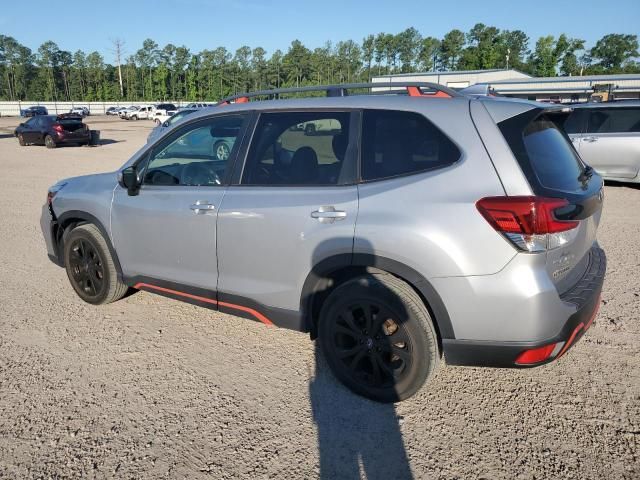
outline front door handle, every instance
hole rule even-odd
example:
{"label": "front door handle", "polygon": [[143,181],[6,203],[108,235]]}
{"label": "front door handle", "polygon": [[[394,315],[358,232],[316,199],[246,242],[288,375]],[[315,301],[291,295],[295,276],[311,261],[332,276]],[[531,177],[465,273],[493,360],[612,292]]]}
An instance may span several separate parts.
{"label": "front door handle", "polygon": [[591,143],[598,141],[598,137],[592,136],[588,136],[590,137],[585,137],[582,139],[586,142]]}
{"label": "front door handle", "polygon": [[194,214],[206,214],[207,212],[214,211],[216,207],[212,204],[207,201],[196,201],[196,203],[190,205],[190,209],[194,211]]}
{"label": "front door handle", "polygon": [[348,214],[344,211],[337,210],[332,206],[321,206],[318,210],[311,212],[311,217],[316,219],[322,223],[332,223],[336,221],[345,219]]}

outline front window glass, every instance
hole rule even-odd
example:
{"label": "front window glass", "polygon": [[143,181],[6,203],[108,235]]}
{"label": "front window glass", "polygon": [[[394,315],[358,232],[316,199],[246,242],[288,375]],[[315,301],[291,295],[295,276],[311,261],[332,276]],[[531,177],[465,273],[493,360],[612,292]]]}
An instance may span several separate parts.
{"label": "front window glass", "polygon": [[235,151],[245,116],[226,116],[211,119],[188,126],[180,130],[156,147],[152,153],[144,176],[143,183],[149,185],[215,186],[222,184],[230,157]]}

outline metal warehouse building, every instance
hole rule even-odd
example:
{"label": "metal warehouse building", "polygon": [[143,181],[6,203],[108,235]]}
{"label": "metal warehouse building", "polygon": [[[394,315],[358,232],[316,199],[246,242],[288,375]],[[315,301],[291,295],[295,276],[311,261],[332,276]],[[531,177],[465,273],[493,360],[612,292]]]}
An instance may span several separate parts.
{"label": "metal warehouse building", "polygon": [[640,99],[640,74],[593,75],[566,77],[534,77],[519,71],[512,69],[508,70],[482,70],[417,73],[379,76],[373,77],[372,81],[381,84],[399,80],[421,82],[434,82],[453,88],[463,88],[476,84],[487,84],[500,94],[508,96],[540,101],[568,102],[587,101],[596,89],[610,88],[617,99]]}

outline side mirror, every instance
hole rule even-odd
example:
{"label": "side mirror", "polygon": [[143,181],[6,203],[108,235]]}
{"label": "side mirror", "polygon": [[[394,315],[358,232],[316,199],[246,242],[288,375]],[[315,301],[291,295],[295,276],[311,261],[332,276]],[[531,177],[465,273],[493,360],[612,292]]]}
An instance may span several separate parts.
{"label": "side mirror", "polygon": [[20,123],[19,125],[20,127],[24,127],[25,125],[25,123]]}
{"label": "side mirror", "polygon": [[118,181],[121,187],[128,189],[127,190],[128,195],[133,196],[138,195],[141,183],[137,170],[135,166],[130,166],[119,172],[118,177]]}

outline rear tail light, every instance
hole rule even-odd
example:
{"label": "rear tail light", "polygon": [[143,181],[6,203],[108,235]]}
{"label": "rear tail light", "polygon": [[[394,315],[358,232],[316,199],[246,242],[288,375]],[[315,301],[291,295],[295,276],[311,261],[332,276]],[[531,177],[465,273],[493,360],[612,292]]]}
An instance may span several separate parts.
{"label": "rear tail light", "polygon": [[54,124],[52,128],[56,131],[59,132],[63,132],[63,128],[62,125],[58,124]]}
{"label": "rear tail light", "polygon": [[531,253],[546,251],[558,248],[572,241],[576,235],[579,222],[574,220],[558,220],[555,211],[570,204],[566,199],[547,198],[532,196],[518,196],[510,197],[504,196],[502,197],[487,197],[480,200],[476,203],[476,207],[494,229],[502,234],[520,250]]}

